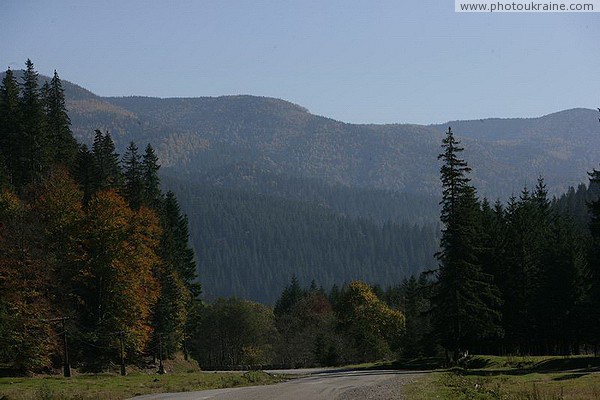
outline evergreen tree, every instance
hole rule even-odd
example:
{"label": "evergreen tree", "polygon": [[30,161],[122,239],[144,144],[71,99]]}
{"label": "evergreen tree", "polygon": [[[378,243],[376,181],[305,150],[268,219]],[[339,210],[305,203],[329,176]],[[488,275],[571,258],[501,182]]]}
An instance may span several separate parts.
{"label": "evergreen tree", "polygon": [[589,283],[586,278],[586,272],[587,266],[584,248],[584,241],[571,221],[565,217],[554,218],[549,228],[544,245],[542,260],[544,268],[541,278],[542,282],[538,293],[535,297],[534,307],[537,329],[537,342],[538,348],[534,349],[538,354],[558,354],[567,355],[579,353],[579,345],[589,333],[583,329],[583,307],[586,296],[589,290]]}
{"label": "evergreen tree", "polygon": [[142,160],[143,188],[143,200],[145,204],[155,209],[159,209],[162,199],[162,195],[160,187],[160,179],[158,173],[160,166],[158,162],[158,158],[156,155],[152,146],[148,143]]}
{"label": "evergreen tree", "polygon": [[46,81],[44,93],[47,127],[50,138],[51,145],[54,149],[54,162],[66,165],[70,169],[74,164],[78,149],[77,142],[73,136],[70,128],[71,122],[67,112],[64,91],[60,78],[55,70],[49,85]]}
{"label": "evergreen tree", "polygon": [[168,191],[166,195],[162,211],[162,220],[163,236],[161,240],[161,257],[166,264],[170,265],[173,270],[177,272],[179,276],[183,281],[194,298],[200,294],[200,287],[197,281],[197,275],[195,259],[193,250],[189,247],[189,232],[187,216],[182,215],[177,199],[172,191]]}
{"label": "evergreen tree", "polygon": [[276,303],[274,310],[275,315],[279,316],[290,312],[297,302],[299,302],[306,294],[299,284],[297,277],[293,274],[290,285],[285,288]]}
{"label": "evergreen tree", "polygon": [[444,152],[438,157],[444,161],[441,170],[441,178],[443,189],[441,220],[444,225],[442,232],[441,251],[436,255],[440,262],[437,278],[436,290],[433,301],[434,322],[443,347],[452,351],[454,363],[459,359],[460,353],[479,340],[496,336],[500,333],[498,308],[500,303],[499,292],[492,282],[492,277],[482,271],[478,253],[480,234],[480,211],[474,188],[469,185],[469,179],[466,175],[470,170],[466,162],[457,156],[463,150],[449,128],[442,145]]}
{"label": "evergreen tree", "polygon": [[123,172],[124,182],[123,190],[124,196],[132,209],[137,209],[143,204],[144,188],[144,172],[142,164],[141,157],[138,153],[138,149],[134,142],[131,142],[127,148],[123,158],[124,174]]}
{"label": "evergreen tree", "polygon": [[155,349],[162,343],[164,353],[166,358],[171,358],[178,350],[182,348],[186,335],[186,328],[188,320],[188,312],[191,308],[191,296],[186,286],[177,273],[166,265],[162,264],[155,273],[157,279],[160,283],[160,290],[158,300],[153,315],[153,329],[156,334],[151,344]]}
{"label": "evergreen tree", "polygon": [[114,143],[109,133],[103,133],[99,130],[96,130],[92,148],[92,152],[94,164],[94,193],[101,190],[112,189],[116,190],[121,188],[122,176],[119,164],[119,156],[116,152]]}
{"label": "evergreen tree", "polygon": [[507,229],[506,234],[506,250],[504,260],[505,275],[503,280],[504,302],[503,310],[504,316],[503,324],[506,332],[505,341],[508,349],[523,354],[529,354],[535,351],[536,339],[534,334],[537,330],[539,319],[536,311],[535,302],[544,279],[544,271],[543,256],[545,249],[545,245],[549,232],[549,222],[545,200],[534,193],[533,196],[526,187],[518,199],[511,198],[507,207],[506,218]]}
{"label": "evergreen tree", "polygon": [[430,317],[426,312],[429,308],[428,289],[430,285],[423,273],[418,279],[413,276],[404,280],[401,286],[401,290],[403,295],[403,303],[402,307],[406,320],[404,334],[402,340],[402,353],[404,357],[413,358],[435,355],[436,347],[431,340],[431,324]]}
{"label": "evergreen tree", "polygon": [[75,172],[75,177],[83,194],[82,203],[87,206],[95,191],[95,182],[96,172],[94,166],[94,156],[88,149],[87,145],[83,144],[78,151],[76,159]]}
{"label": "evergreen tree", "polygon": [[19,93],[20,91],[18,83],[12,70],[8,69],[0,87],[0,154],[4,161],[6,169],[6,177],[9,182],[13,181],[12,177],[17,169],[19,163],[18,152],[20,148],[18,142],[21,132],[21,121]]}
{"label": "evergreen tree", "polygon": [[[161,218],[162,232],[159,249],[161,264],[154,274],[160,283],[161,290],[154,314],[153,323],[154,331],[161,335],[164,346],[170,356],[174,355],[175,351],[182,348],[187,337],[186,327],[190,326],[188,318],[195,306],[195,301],[200,294],[200,286],[197,280],[196,267],[193,250],[189,246],[189,237],[187,221],[187,217],[182,215],[177,201],[173,192],[168,192],[161,210]],[[158,337],[154,337],[155,345]]]}
{"label": "evergreen tree", "polygon": [[18,153],[13,155],[20,162],[15,172],[15,185],[18,187],[36,180],[40,179],[42,173],[48,168],[52,161],[53,157],[53,150],[47,134],[45,114],[38,82],[38,74],[34,69],[33,63],[28,59],[26,63],[26,69],[23,75],[23,79],[20,103],[22,128],[22,134],[18,139],[16,149]]}
{"label": "evergreen tree", "polygon": [[[590,300],[589,311],[589,320],[588,324],[592,329],[590,335],[593,339],[596,349],[599,343],[600,331],[600,197],[587,203],[590,216],[589,229],[592,237],[592,241],[589,253],[589,272],[591,280]],[[590,187],[600,184],[600,170],[595,169],[589,174],[590,182]]]}

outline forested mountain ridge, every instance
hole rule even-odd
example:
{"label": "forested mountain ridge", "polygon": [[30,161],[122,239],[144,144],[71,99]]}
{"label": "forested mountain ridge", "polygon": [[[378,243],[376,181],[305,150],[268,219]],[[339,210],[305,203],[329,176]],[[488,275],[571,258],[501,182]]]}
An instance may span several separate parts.
{"label": "forested mountain ridge", "polygon": [[436,267],[433,255],[438,249],[438,227],[433,224],[386,223],[378,224],[366,218],[349,218],[323,206],[236,190],[204,185],[196,185],[170,178],[164,184],[176,193],[183,209],[188,210],[192,245],[196,251],[200,279],[205,297],[210,300],[220,296],[236,296],[273,305],[280,292],[294,275],[304,286],[314,280],[327,289],[359,279],[385,287],[407,277]]}
{"label": "forested mountain ridge", "polygon": [[[159,140],[158,149],[166,168],[194,175],[236,174],[241,165],[248,168],[242,176],[247,180],[256,179],[256,173],[316,178],[332,184],[435,195],[439,194],[437,155],[444,125],[426,126],[404,124],[388,125],[359,125],[349,124],[310,114],[303,108],[281,100],[248,96],[226,96],[215,98],[177,99],[125,98],[105,98],[106,102],[133,113],[127,129],[120,131],[117,124],[105,127],[119,134],[140,135],[146,140]],[[457,122],[456,132],[465,131],[464,140],[468,156],[477,172],[473,177],[482,194],[495,198],[519,191],[523,185],[533,185],[540,174],[545,176],[551,193],[559,193],[586,179],[582,171],[589,170],[600,156],[600,138],[593,133],[597,119],[593,110],[573,109],[538,118],[522,119],[497,119],[478,121]],[[78,116],[74,114],[73,119],[76,133],[79,122]],[[123,115],[116,113],[116,121],[123,120]]]}
{"label": "forested mountain ridge", "polygon": [[123,149],[130,140],[153,143],[161,160],[164,172],[180,175],[211,177],[218,175],[233,176],[249,181],[258,179],[256,174],[314,178],[329,184],[428,194],[438,197],[440,190],[437,177],[439,166],[436,159],[443,130],[449,125],[461,136],[467,149],[465,153],[474,169],[473,180],[482,195],[504,198],[511,193],[518,193],[524,185],[532,186],[539,175],[544,176],[551,194],[559,194],[587,179],[583,171],[591,170],[600,158],[600,138],[596,133],[597,116],[593,110],[583,109],[566,110],[537,118],[489,119],[470,121],[455,121],[444,124],[426,126],[409,124],[365,125],[350,124],[311,114],[305,108],[279,99],[250,96],[234,96],[162,99],[146,97],[100,97],[78,86],[65,81],[64,86],[74,135],[85,142],[90,142],[94,130],[99,128],[111,132],[118,149]]}

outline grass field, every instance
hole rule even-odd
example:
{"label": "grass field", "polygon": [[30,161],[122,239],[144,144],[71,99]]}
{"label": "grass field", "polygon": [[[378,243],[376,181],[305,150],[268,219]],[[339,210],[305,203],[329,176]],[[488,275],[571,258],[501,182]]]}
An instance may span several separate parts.
{"label": "grass field", "polygon": [[404,392],[408,400],[441,399],[495,399],[518,400],[600,399],[600,359],[588,357],[480,357],[472,357],[469,369],[455,369],[443,372],[435,372],[406,387]]}
{"label": "grass field", "polygon": [[34,400],[75,399],[79,400],[88,399],[124,399],[137,395],[153,393],[190,391],[241,386],[268,384],[279,382],[286,379],[282,376],[273,376],[263,372],[251,371],[244,373],[183,372],[164,375],[152,375],[140,373],[133,374],[123,377],[112,374],[85,374],[68,378],[56,377],[0,378],[0,400]]}
{"label": "grass field", "polygon": [[[583,357],[508,357],[476,356],[470,359],[466,369],[436,370],[403,389],[407,400],[452,399],[494,399],[517,400],[600,399],[600,358]],[[190,364],[174,363],[167,375],[148,374],[138,371],[125,377],[114,374],[82,374],[67,378],[48,376],[21,378],[0,378],[0,400],[109,399],[124,399],[137,395],[153,393],[193,391],[215,388],[268,384],[279,382],[289,378],[284,376],[274,376],[260,371],[222,373],[202,372],[190,369]],[[396,363],[370,363],[348,367],[355,369],[433,369],[440,359],[427,359]]]}

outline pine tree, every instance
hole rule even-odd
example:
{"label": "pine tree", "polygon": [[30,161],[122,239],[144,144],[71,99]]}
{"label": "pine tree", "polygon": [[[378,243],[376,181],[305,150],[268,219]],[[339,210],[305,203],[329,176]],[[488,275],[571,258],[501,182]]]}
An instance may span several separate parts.
{"label": "pine tree", "polygon": [[538,331],[537,343],[539,347],[535,350],[539,354],[558,354],[567,355],[579,353],[579,344],[589,332],[583,330],[583,308],[584,300],[589,290],[589,283],[586,278],[586,260],[582,237],[577,232],[573,223],[567,217],[556,217],[551,223],[544,241],[544,250],[542,258],[543,270],[539,292],[535,298],[534,307]]}
{"label": "pine tree", "polygon": [[21,117],[23,133],[19,139],[19,143],[17,146],[17,154],[12,155],[21,161],[17,169],[15,178],[15,183],[18,187],[36,180],[40,179],[43,172],[48,168],[52,161],[53,157],[53,150],[47,132],[45,114],[38,82],[38,74],[34,69],[33,63],[28,59],[26,63],[26,69],[23,75],[22,94],[20,103],[21,113]]}
{"label": "pine tree", "polygon": [[145,151],[142,162],[143,186],[143,203],[153,208],[159,210],[162,199],[162,195],[160,187],[160,179],[158,173],[160,166],[158,162],[158,158],[156,155],[152,146],[148,144]]}
{"label": "pine tree", "polygon": [[[169,191],[166,196],[161,211],[161,218],[162,234],[159,249],[159,253],[162,263],[155,272],[156,277],[159,281],[161,289],[158,302],[154,312],[153,325],[154,331],[162,336],[163,343],[170,356],[183,347],[184,342],[187,337],[186,327],[189,327],[188,320],[189,315],[195,308],[195,301],[200,293],[200,285],[196,281],[197,277],[193,251],[189,246],[189,237],[187,221],[187,217],[182,215],[177,201],[173,192]],[[158,338],[154,338],[155,345]]]}
{"label": "pine tree", "polygon": [[401,288],[403,296],[403,309],[406,320],[405,328],[402,342],[403,356],[409,358],[414,358],[432,355],[436,348],[427,342],[427,338],[431,337],[430,326],[430,319],[426,312],[429,306],[429,303],[426,294],[428,283],[425,276],[422,274],[418,281],[414,275],[403,281]]}
{"label": "pine tree", "polygon": [[[591,280],[589,315],[589,320],[588,325],[593,329],[590,335],[593,339],[596,350],[599,344],[600,330],[600,197],[587,203],[590,216],[589,228],[592,238],[591,247],[589,253],[589,272]],[[594,185],[600,184],[600,170],[595,169],[590,173],[588,173],[590,181],[590,188]]]}
{"label": "pine tree", "polygon": [[92,148],[92,152],[94,164],[94,193],[101,190],[112,189],[116,190],[120,189],[122,181],[122,176],[119,164],[119,156],[116,152],[114,143],[109,133],[103,133],[99,130],[96,130]]}
{"label": "pine tree", "polygon": [[296,276],[292,274],[290,285],[286,287],[283,291],[274,308],[274,312],[276,316],[280,316],[284,314],[288,313],[292,310],[296,303],[300,301],[306,294],[304,290],[301,287]]}
{"label": "pine tree", "polygon": [[94,157],[86,145],[82,144],[77,154],[74,174],[77,182],[83,194],[83,198],[82,200],[83,204],[87,206],[95,191],[95,172]]}
{"label": "pine tree", "polygon": [[138,153],[138,149],[134,142],[130,142],[123,157],[123,161],[124,171],[123,175],[124,179],[123,193],[131,208],[135,210],[139,208],[142,204],[144,199],[144,172],[142,164],[141,157]]}
{"label": "pine tree", "polygon": [[483,272],[478,255],[480,228],[480,211],[474,188],[469,185],[469,179],[466,175],[470,170],[466,162],[457,156],[463,150],[449,128],[442,145],[444,152],[438,157],[444,161],[440,171],[443,190],[441,220],[444,226],[442,231],[441,250],[437,255],[440,264],[437,276],[436,290],[433,301],[434,321],[442,345],[453,353],[454,362],[458,361],[461,352],[479,341],[499,334],[500,329],[498,325],[500,317],[498,310],[500,301],[498,289],[493,285],[491,276]]}
{"label": "pine tree", "polygon": [[45,97],[44,95],[46,113],[47,127],[50,138],[51,145],[54,149],[54,163],[59,163],[71,168],[74,164],[78,149],[77,142],[73,136],[70,128],[71,122],[67,112],[64,91],[60,78],[55,70],[49,85],[46,81]]}
{"label": "pine tree", "polygon": [[12,178],[19,164],[18,152],[20,148],[18,140],[21,135],[21,119],[19,93],[20,91],[18,83],[12,70],[8,69],[0,87],[0,154],[5,162],[6,170],[7,180],[12,183]]}
{"label": "pine tree", "polygon": [[[191,307],[191,296],[186,286],[177,273],[166,265],[162,264],[157,270],[155,274],[160,285],[159,297],[154,310],[152,323],[153,329],[156,334],[151,344],[155,347],[162,343],[163,349],[167,358],[172,357],[178,350],[182,348],[186,334],[186,325],[188,321],[188,312]],[[161,337],[159,342],[158,334]]]}
{"label": "pine tree", "polygon": [[195,259],[193,250],[189,246],[189,232],[187,216],[181,214],[180,207],[176,198],[172,191],[168,191],[166,195],[162,211],[162,219],[163,237],[161,241],[161,257],[165,263],[171,265],[185,283],[193,297],[197,297],[200,293],[200,288],[197,282],[197,275]]}
{"label": "pine tree", "polygon": [[518,199],[512,197],[509,201],[506,213],[506,248],[504,262],[503,296],[504,300],[503,312],[504,316],[503,323],[506,332],[505,341],[508,349],[525,354],[535,352],[536,340],[535,333],[539,324],[539,317],[534,304],[539,295],[539,291],[544,279],[544,269],[543,256],[545,249],[545,243],[549,234],[549,221],[546,201],[538,187],[533,194],[525,187]]}

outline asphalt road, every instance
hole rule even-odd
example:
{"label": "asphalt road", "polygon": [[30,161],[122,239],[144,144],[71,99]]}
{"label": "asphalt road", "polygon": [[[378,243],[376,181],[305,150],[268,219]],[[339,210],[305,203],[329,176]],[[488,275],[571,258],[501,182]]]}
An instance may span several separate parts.
{"label": "asphalt road", "polygon": [[[411,382],[423,373],[414,372],[386,370],[362,371],[339,371],[321,371],[310,376],[296,379],[273,385],[218,389],[193,392],[154,394],[135,397],[136,400],[197,400],[204,399],[227,400],[292,400],[296,399],[325,400],[370,400],[401,399],[402,384]],[[304,369],[304,374],[311,371]]]}

